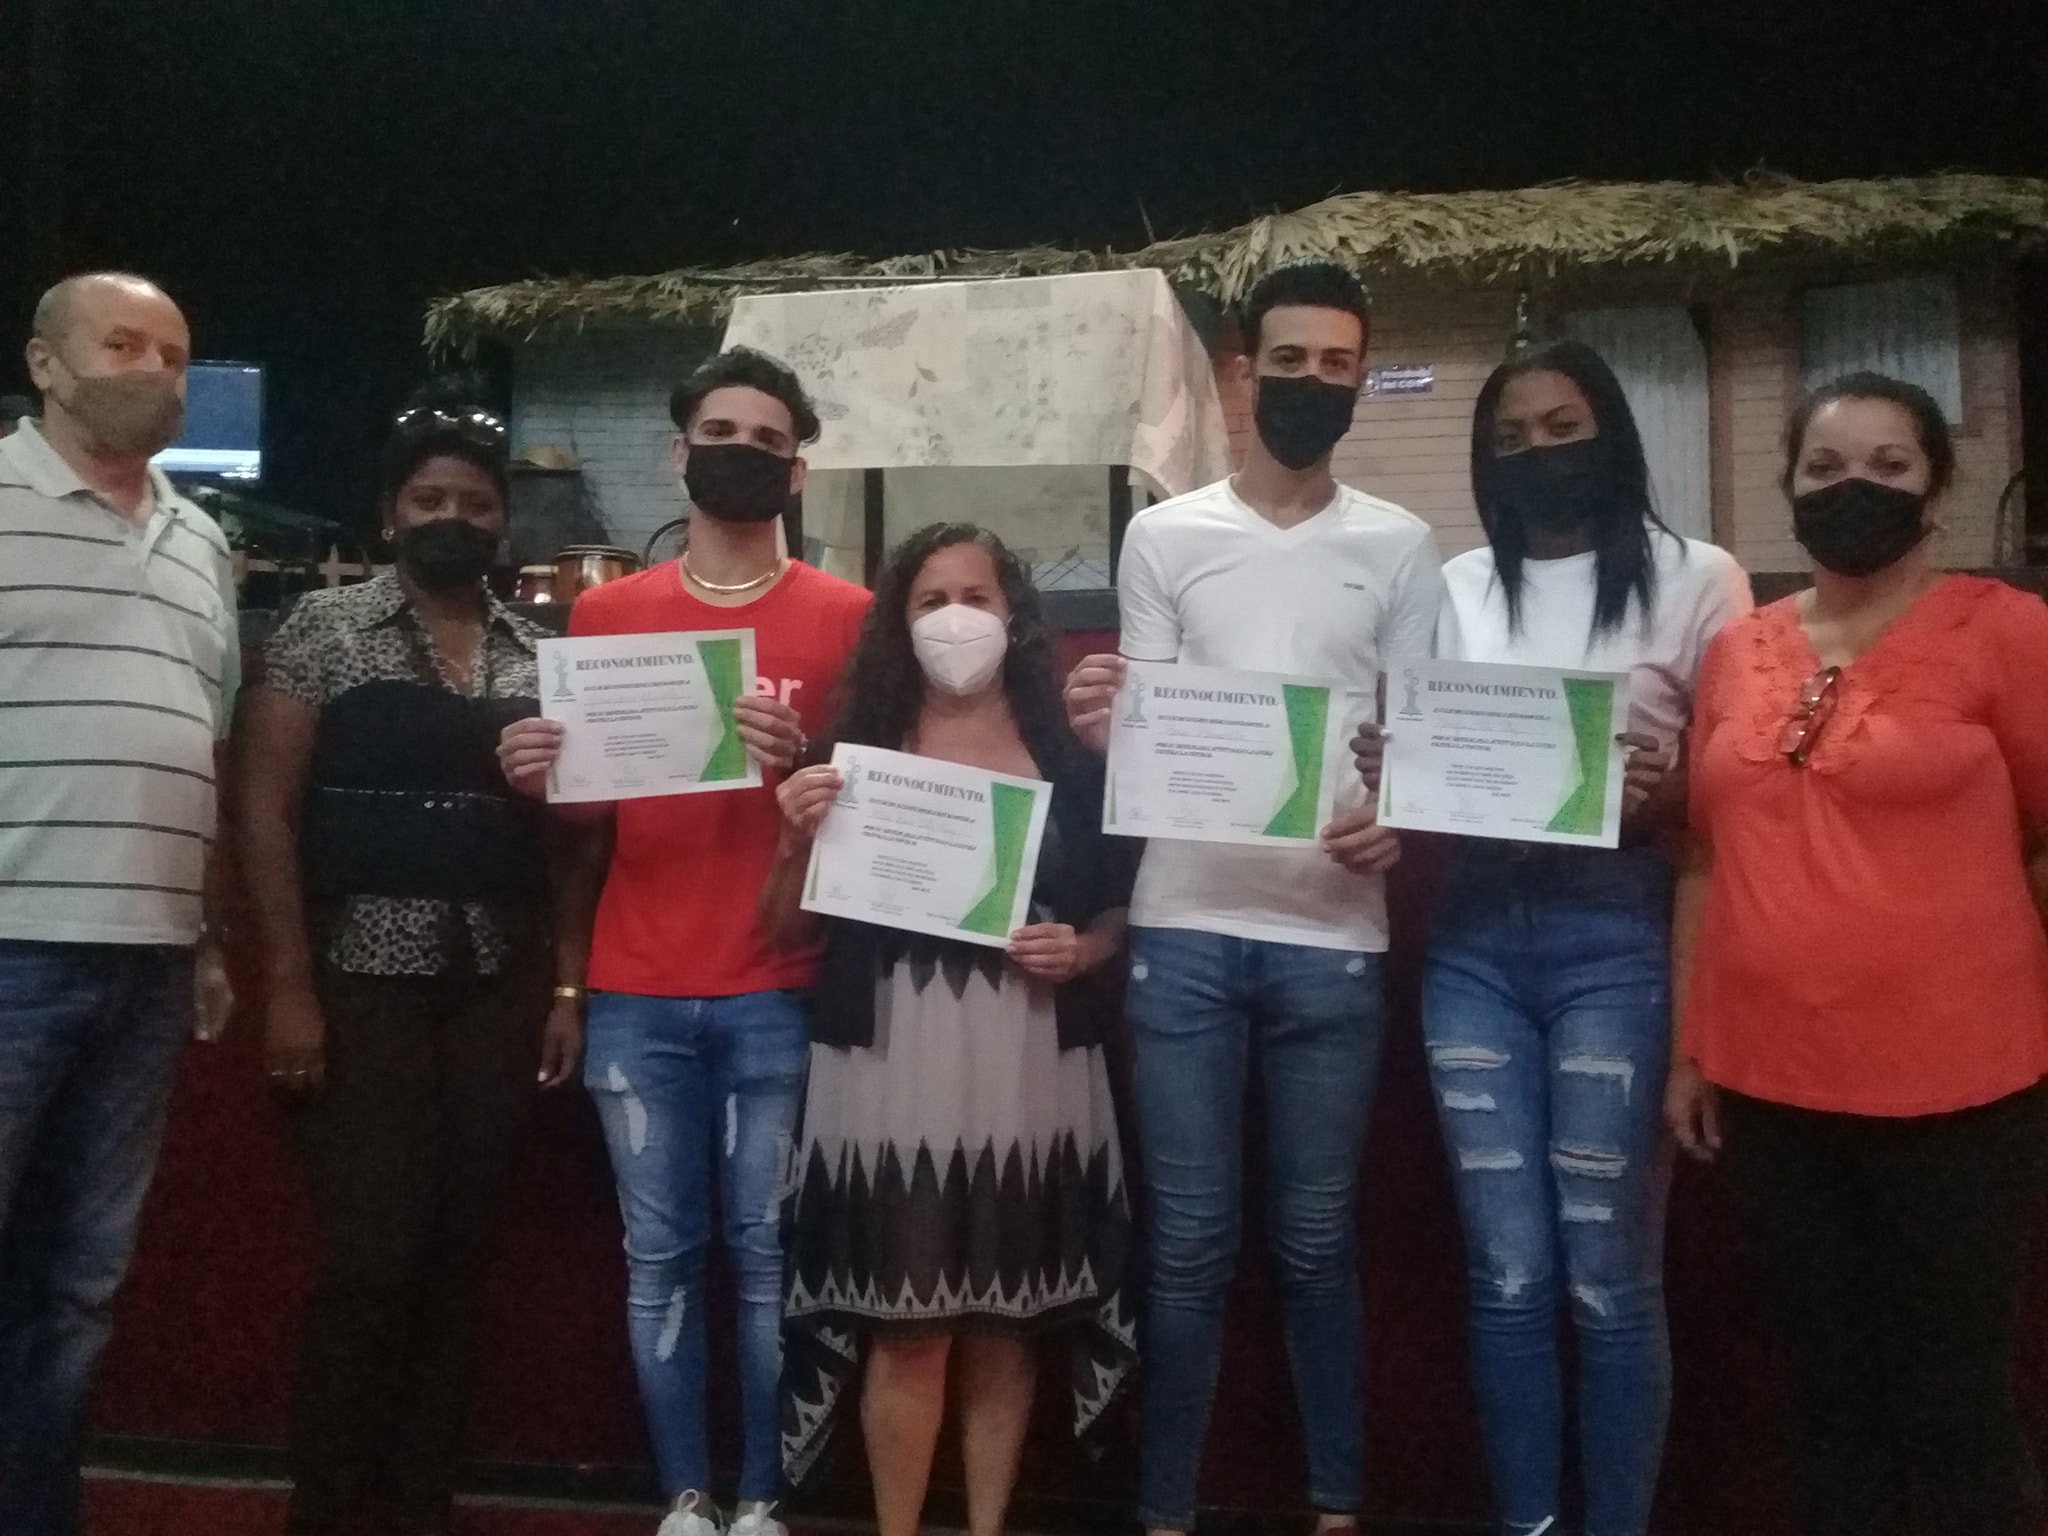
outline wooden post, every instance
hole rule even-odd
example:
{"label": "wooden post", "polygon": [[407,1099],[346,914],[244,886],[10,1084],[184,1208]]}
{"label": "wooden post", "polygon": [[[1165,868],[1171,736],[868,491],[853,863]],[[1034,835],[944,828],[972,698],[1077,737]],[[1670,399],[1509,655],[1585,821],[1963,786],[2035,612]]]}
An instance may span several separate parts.
{"label": "wooden post", "polygon": [[863,470],[863,508],[864,512],[863,557],[864,584],[872,591],[878,580],[885,552],[885,486],[884,471],[877,468]]}
{"label": "wooden post", "polygon": [[1736,537],[1735,500],[1735,457],[1734,328],[1730,322],[1726,300],[1696,307],[1692,313],[1707,349],[1708,366],[1710,534],[1714,543],[1733,551]]}
{"label": "wooden post", "polygon": [[783,531],[786,553],[793,559],[802,559],[804,555],[804,526],[802,493],[791,498],[788,511],[783,516]]}
{"label": "wooden post", "polygon": [[1122,545],[1133,513],[1133,498],[1128,465],[1112,465],[1108,470],[1109,532],[1109,565],[1111,586],[1115,585],[1120,561]]}

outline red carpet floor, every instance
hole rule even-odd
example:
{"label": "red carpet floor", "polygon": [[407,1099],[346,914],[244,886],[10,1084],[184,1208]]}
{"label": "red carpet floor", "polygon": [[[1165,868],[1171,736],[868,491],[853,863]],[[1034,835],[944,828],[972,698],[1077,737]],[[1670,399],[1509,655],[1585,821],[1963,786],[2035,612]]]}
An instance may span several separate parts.
{"label": "red carpet floor", "polygon": [[[301,1180],[261,1074],[258,976],[243,974],[243,1009],[225,1044],[187,1055],[134,1269],[102,1375],[94,1428],[125,1439],[276,1448],[284,1438],[298,1319],[314,1257]],[[1368,1513],[1378,1521],[1482,1525],[1490,1503],[1468,1378],[1462,1245],[1418,1027],[1421,942],[1435,871],[1422,853],[1405,861],[1389,894],[1396,925],[1386,1060],[1366,1158],[1361,1218],[1369,1312]],[[489,1307],[470,1449],[480,1462],[554,1468],[645,1466],[649,1459],[627,1343],[618,1209],[592,1106],[581,1095],[543,1104],[515,1188]],[[1785,1536],[1782,1390],[1725,1190],[1714,1173],[1688,1165],[1678,1173],[1666,1243],[1676,1391],[1656,1528],[1661,1536]],[[1254,1193],[1203,1481],[1204,1498],[1221,1510],[1298,1511],[1306,1476],[1279,1321],[1279,1295]],[[1100,1464],[1074,1450],[1056,1393],[1044,1393],[1019,1492],[1115,1512],[1129,1508],[1136,1479],[1135,1407],[1125,1402]],[[253,1494],[171,1518],[186,1500],[112,1488],[92,1535],[232,1536],[280,1528]],[[2041,1242],[2029,1291],[2017,1373],[2038,1456],[2048,1464],[2048,1241]],[[578,1531],[652,1533],[654,1521],[479,1510],[472,1536]],[[729,1286],[712,1295],[715,1402],[736,1402]],[[866,1507],[857,1434],[847,1434],[829,1489],[847,1511]],[[712,1422],[713,1464],[729,1474],[738,1465],[737,1416],[726,1407]],[[936,1484],[958,1490],[957,1460],[943,1452]],[[1255,1161],[1245,1188],[1265,1187]]]}
{"label": "red carpet floor", "polygon": [[[208,1485],[97,1475],[88,1482],[85,1536],[277,1536],[283,1527],[286,1494],[279,1488]],[[659,1519],[654,1511],[528,1507],[479,1503],[459,1510],[454,1536],[651,1536]]]}

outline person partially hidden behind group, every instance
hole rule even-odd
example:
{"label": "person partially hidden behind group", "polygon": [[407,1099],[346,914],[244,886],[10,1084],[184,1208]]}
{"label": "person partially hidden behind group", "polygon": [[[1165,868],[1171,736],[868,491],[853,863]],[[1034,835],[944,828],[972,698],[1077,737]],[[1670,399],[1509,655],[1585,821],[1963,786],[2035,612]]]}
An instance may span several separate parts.
{"label": "person partially hidden behind group", "polygon": [[2048,950],[2035,904],[2048,806],[2048,615],[2040,598],[1996,581],[1939,572],[1929,551],[1935,511],[1955,472],[1955,445],[1937,404],[1919,387],[1860,373],[1819,391],[1793,417],[1785,478],[1796,536],[1815,562],[1814,587],[1731,623],[1712,644],[1699,682],[1691,750],[1691,848],[1680,877],[1674,961],[1683,1010],[1666,1116],[1689,1151],[1723,1156],[1791,1375],[1798,1529],[1813,1536],[1890,1531],[1903,1513],[1924,1536],[2005,1536],[2039,1529],[2039,1486],[2012,1391],[2013,1350],[2028,1234],[2038,1208],[2048,1130]]}
{"label": "person partially hidden behind group", "polygon": [[1007,951],[801,912],[798,899],[810,848],[843,786],[840,771],[823,762],[799,769],[780,786],[785,831],[759,906],[766,932],[798,949],[824,935],[807,1090],[788,1215],[784,1458],[794,1478],[812,1469],[864,1358],[862,1415],[881,1536],[916,1536],[951,1377],[957,1386],[970,1533],[1001,1532],[1033,1399],[1038,1341],[1063,1334],[1076,1432],[1088,1430],[1128,1380],[1134,1357],[1134,1308],[1127,1287],[1132,1230],[1101,1036],[1105,1014],[1089,983],[1121,950],[1133,867],[1126,846],[1102,833],[1103,765],[1069,731],[1054,673],[1053,636],[1023,566],[993,534],[956,522],[916,532],[891,556],[850,668],[849,696],[827,742],[864,744],[1053,782],[1053,794],[1026,925],[1012,935]]}
{"label": "person partially hidden behind group", "polygon": [[237,728],[240,849],[265,963],[265,1070],[285,1100],[311,1189],[321,1249],[316,1282],[305,1312],[291,1432],[294,1482],[287,1527],[296,1535],[363,1530],[406,1536],[445,1532],[467,1411],[477,1321],[499,1196],[535,1086],[568,1081],[579,1059],[581,1019],[572,1002],[549,999],[552,980],[582,978],[585,929],[551,922],[550,826],[543,810],[508,790],[494,756],[503,726],[537,710],[536,628],[495,601],[484,580],[506,529],[507,473],[503,425],[469,405],[422,403],[400,415],[381,463],[382,518],[396,571],[300,598],[270,640]]}

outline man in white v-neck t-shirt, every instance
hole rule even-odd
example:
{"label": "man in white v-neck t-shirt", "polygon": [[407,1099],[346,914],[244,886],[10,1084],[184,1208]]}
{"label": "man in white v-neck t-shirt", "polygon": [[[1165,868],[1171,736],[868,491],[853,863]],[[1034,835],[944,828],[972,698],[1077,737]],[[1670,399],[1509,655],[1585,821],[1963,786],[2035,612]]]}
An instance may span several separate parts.
{"label": "man in white v-neck t-shirt", "polygon": [[[1195,1515],[1197,1474],[1220,1362],[1223,1304],[1240,1236],[1242,1124],[1249,1052],[1260,1054],[1268,1131],[1269,1216],[1319,1533],[1355,1528],[1362,1500],[1363,1328],[1355,1227],[1357,1168],[1378,1065],[1387,933],[1383,873],[1399,852],[1394,834],[1375,825],[1361,785],[1349,774],[1319,849],[1296,850],[1157,839],[1147,843],[1131,908],[1131,981],[1126,1006],[1136,1042],[1136,1107],[1151,1199],[1152,1254],[1139,1516],[1151,1533],[1187,1533]],[[1125,658],[1370,682],[1388,656],[1428,654],[1442,594],[1439,557],[1428,525],[1396,505],[1335,484],[1329,455],[1352,421],[1368,326],[1365,292],[1349,269],[1320,261],[1276,268],[1250,290],[1242,311],[1258,427],[1238,475],[1144,511],[1130,525],[1119,566],[1120,656],[1087,657],[1068,680],[1068,714],[1082,737],[1100,750]]]}

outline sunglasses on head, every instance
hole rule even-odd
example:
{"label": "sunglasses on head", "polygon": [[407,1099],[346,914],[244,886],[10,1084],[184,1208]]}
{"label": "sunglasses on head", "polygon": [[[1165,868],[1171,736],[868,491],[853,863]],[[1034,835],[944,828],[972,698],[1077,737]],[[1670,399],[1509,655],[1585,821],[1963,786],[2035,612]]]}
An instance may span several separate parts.
{"label": "sunglasses on head", "polygon": [[1841,668],[1829,666],[1814,674],[1803,685],[1793,713],[1781,731],[1777,748],[1792,766],[1802,767],[1806,765],[1822,731],[1836,708]]}
{"label": "sunglasses on head", "polygon": [[395,426],[400,433],[413,438],[441,435],[452,435],[493,450],[503,450],[509,435],[505,423],[493,414],[480,410],[452,411],[439,407],[420,406],[406,409],[395,418]]}

